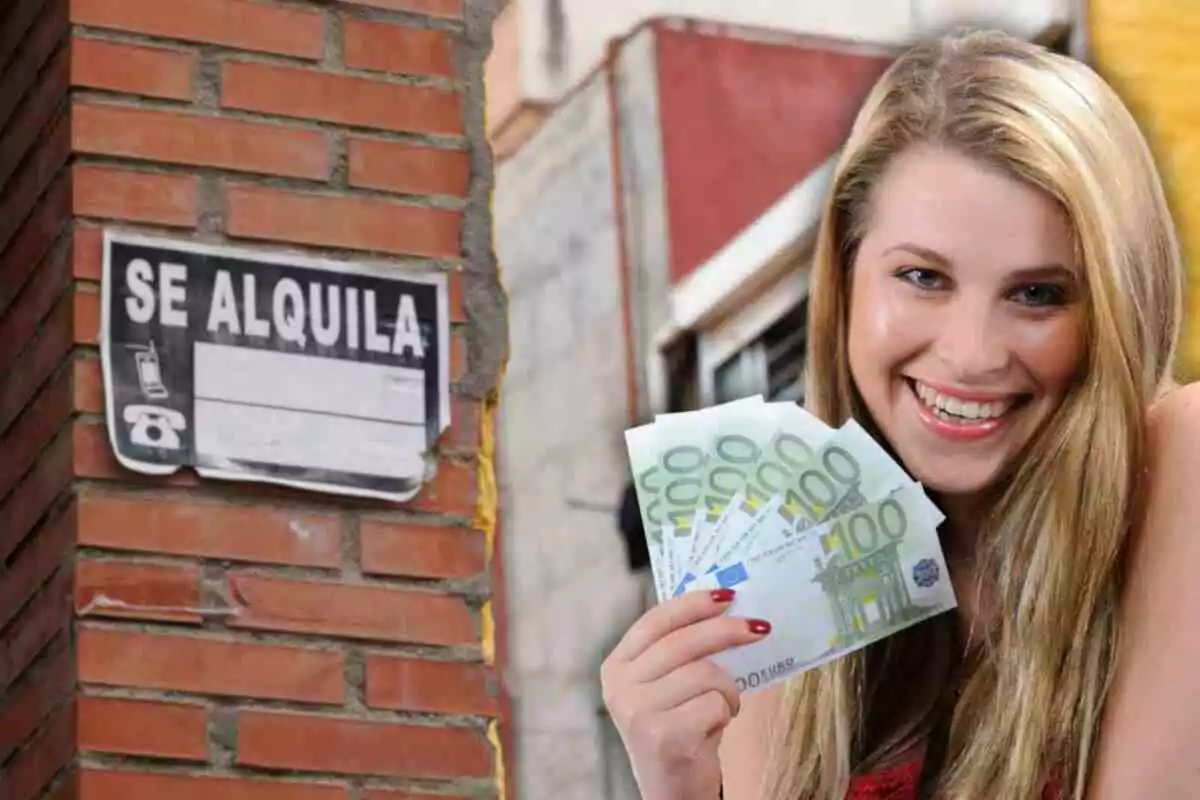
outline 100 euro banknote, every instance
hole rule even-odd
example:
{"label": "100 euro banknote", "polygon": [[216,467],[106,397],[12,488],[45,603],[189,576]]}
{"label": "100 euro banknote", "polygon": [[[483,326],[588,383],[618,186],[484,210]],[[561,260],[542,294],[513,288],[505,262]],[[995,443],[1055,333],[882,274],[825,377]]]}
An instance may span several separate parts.
{"label": "100 euro banknote", "polygon": [[699,578],[689,587],[689,591],[734,588],[736,593],[729,615],[771,620],[772,633],[759,642],[717,654],[712,660],[729,671],[741,691],[749,693],[847,654],[958,605],[935,530],[944,516],[912,481],[880,500],[808,529],[792,539],[761,550]]}

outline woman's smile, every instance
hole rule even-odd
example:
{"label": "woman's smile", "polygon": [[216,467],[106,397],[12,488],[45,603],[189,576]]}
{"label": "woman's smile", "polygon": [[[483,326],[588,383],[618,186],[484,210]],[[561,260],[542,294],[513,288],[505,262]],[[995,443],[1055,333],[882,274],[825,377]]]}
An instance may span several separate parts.
{"label": "woman's smile", "polygon": [[974,442],[989,438],[1006,428],[1030,396],[1026,393],[1006,393],[969,391],[904,376],[902,385],[911,395],[918,418],[936,435],[951,442]]}

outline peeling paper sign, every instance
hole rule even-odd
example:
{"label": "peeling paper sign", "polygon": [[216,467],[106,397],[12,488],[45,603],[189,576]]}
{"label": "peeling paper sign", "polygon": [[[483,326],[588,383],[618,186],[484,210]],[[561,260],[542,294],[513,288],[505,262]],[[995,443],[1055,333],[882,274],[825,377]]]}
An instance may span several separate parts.
{"label": "peeling paper sign", "polygon": [[449,336],[446,275],[404,272],[393,266],[359,264],[107,232],[104,245],[101,347],[110,443],[123,467],[146,474],[165,475],[190,466],[204,477],[276,483],[331,493],[408,500],[417,493],[426,476],[426,453],[449,424]]}

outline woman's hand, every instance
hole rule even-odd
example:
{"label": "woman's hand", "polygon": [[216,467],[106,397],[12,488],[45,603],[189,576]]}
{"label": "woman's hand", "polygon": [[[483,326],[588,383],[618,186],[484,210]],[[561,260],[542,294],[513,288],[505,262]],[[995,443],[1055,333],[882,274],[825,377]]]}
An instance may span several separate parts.
{"label": "woman's hand", "polygon": [[724,650],[758,641],[771,630],[767,622],[721,616],[734,596],[732,589],[690,593],[653,607],[637,620],[602,665],[601,676],[604,700],[626,747],[643,800],[716,800],[722,788],[718,749],[723,730],[740,710],[739,692],[730,675],[707,658]]}

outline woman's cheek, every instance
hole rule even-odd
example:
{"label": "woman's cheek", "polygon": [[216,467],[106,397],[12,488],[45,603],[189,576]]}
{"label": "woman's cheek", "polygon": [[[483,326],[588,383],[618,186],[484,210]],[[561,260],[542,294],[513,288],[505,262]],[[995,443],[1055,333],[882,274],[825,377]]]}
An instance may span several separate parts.
{"label": "woman's cheek", "polygon": [[1011,341],[1021,361],[1043,387],[1050,391],[1063,391],[1079,370],[1084,354],[1084,346],[1081,321],[1079,313],[1068,313],[1052,319],[1028,323],[1018,326]]}
{"label": "woman's cheek", "polygon": [[[864,288],[852,310],[851,347],[874,355],[875,359],[887,360],[912,351],[928,322],[929,308],[922,311],[921,304],[901,291],[889,290],[877,285]],[[892,365],[880,364],[885,367]]]}

